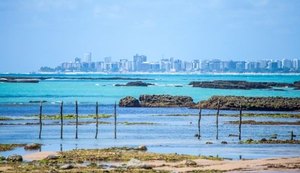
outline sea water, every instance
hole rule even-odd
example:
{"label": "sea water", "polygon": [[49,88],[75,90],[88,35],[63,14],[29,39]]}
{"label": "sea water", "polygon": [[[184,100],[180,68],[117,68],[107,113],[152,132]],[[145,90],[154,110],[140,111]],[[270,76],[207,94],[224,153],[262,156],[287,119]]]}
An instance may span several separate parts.
{"label": "sea water", "polygon": [[[28,102],[44,100],[43,113],[54,115],[59,113],[59,101],[65,101],[64,114],[74,114],[75,110],[74,103],[77,99],[79,103],[79,115],[95,114],[95,102],[100,101],[100,113],[107,114],[113,114],[113,104],[123,97],[128,96],[138,97],[142,94],[165,94],[191,96],[195,102],[206,99],[214,95],[268,96],[299,97],[300,91],[289,88],[282,88],[283,91],[265,89],[261,90],[236,90],[214,89],[194,88],[187,84],[192,81],[231,80],[238,80],[292,83],[300,79],[299,75],[199,75],[160,75],[154,74],[132,75],[76,74],[69,75],[63,74],[48,75],[26,74],[18,74],[17,76],[29,76],[50,77],[50,79],[43,80],[39,83],[0,83],[0,116],[24,119],[17,120],[1,121],[0,130],[0,143],[43,143],[42,150],[49,151],[70,150],[76,148],[103,148],[115,146],[131,146],[146,145],[152,152],[203,155],[211,155],[236,159],[241,158],[256,158],[296,156],[300,155],[300,146],[295,144],[239,144],[237,137],[229,137],[229,134],[238,134],[238,125],[230,124],[229,121],[237,121],[238,117],[220,116],[219,123],[219,140],[216,140],[215,110],[203,110],[203,115],[201,123],[201,139],[199,140],[193,136],[198,133],[197,124],[197,109],[181,108],[117,108],[117,118],[119,123],[117,127],[117,140],[113,136],[113,117],[100,120],[110,124],[99,124],[99,138],[95,140],[95,126],[94,119],[85,120],[81,119],[78,121],[92,121],[93,123],[84,124],[79,126],[79,139],[75,139],[75,125],[64,125],[64,139],[60,139],[60,129],[59,120],[44,120],[42,139],[38,139],[39,125],[20,125],[27,123],[38,123],[38,120],[26,119],[27,115],[35,115],[39,113],[39,104]],[[278,134],[278,139],[289,139],[289,132],[293,130],[296,135],[300,135],[300,128],[296,125],[242,125],[242,138],[245,140],[250,138],[254,139],[269,138],[274,134]],[[124,78],[142,78],[144,82],[153,83],[155,86],[141,87],[118,87],[114,84],[124,84],[130,81]],[[299,120],[293,118],[245,117],[244,120],[267,121],[289,121],[293,122]],[[97,80],[67,79],[76,77],[95,78],[103,78],[120,77],[125,79],[119,80],[102,79]],[[9,155],[13,153],[28,153],[19,147],[15,150],[1,153],[3,155]],[[221,114],[238,114],[238,111],[221,111]],[[173,114],[191,114],[191,116],[168,116]],[[139,124],[127,125],[123,122],[141,123],[145,122],[149,124]],[[221,144],[221,141],[227,141],[229,144]],[[65,120],[66,124],[75,120]],[[210,145],[204,143],[208,141],[214,143]],[[59,77],[62,79],[51,79],[51,77]]]}

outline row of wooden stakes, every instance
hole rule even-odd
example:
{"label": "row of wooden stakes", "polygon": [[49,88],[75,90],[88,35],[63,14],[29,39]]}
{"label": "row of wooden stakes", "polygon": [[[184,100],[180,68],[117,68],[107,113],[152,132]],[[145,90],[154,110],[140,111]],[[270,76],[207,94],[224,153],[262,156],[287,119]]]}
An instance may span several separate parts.
{"label": "row of wooden stakes", "polygon": [[[219,138],[219,120],[220,106],[220,102],[219,100],[217,105],[216,122],[216,140],[220,139]],[[242,135],[241,137],[242,131],[242,105],[240,102],[239,117],[239,132],[238,137],[240,141],[242,137]],[[199,107],[198,120],[198,134],[197,136],[199,140],[201,136],[201,117],[202,109],[203,108]]]}
{"label": "row of wooden stakes", "polygon": [[[42,135],[42,119],[43,105],[41,101],[40,105],[39,114],[39,139],[41,139]],[[75,124],[76,128],[75,135],[75,139],[78,139],[78,116],[79,118],[78,111],[78,103],[79,102],[75,101],[75,116],[76,122]],[[60,138],[63,139],[63,104],[64,106],[63,102],[61,102],[60,107],[60,123],[61,125]],[[114,139],[118,138],[117,137],[117,117],[116,102],[114,105]],[[96,104],[96,128],[95,139],[99,138],[98,137],[98,133],[99,119],[99,114],[98,110],[99,106],[97,101]]]}
{"label": "row of wooden stakes", "polygon": [[[219,119],[220,107],[220,103],[218,100],[218,106],[216,116],[216,140],[218,140],[219,136]],[[75,101],[75,117],[76,121],[75,124],[76,128],[75,133],[75,139],[78,139],[78,115],[78,103],[79,102]],[[42,115],[43,105],[41,101],[40,105],[39,118],[39,123],[40,127],[39,132],[39,139],[41,139],[42,135]],[[60,123],[61,125],[60,138],[63,139],[63,102],[61,102],[60,107]],[[96,126],[95,139],[99,138],[98,137],[99,111],[98,112],[99,108],[98,102],[96,102],[96,110],[95,108],[96,114]],[[114,139],[118,138],[117,137],[117,119],[116,102],[114,105]],[[199,110],[198,125],[198,139],[200,139],[201,135],[201,122],[202,110],[200,106]],[[239,133],[238,137],[240,141],[241,139],[242,119],[242,105],[240,104],[239,124]]]}

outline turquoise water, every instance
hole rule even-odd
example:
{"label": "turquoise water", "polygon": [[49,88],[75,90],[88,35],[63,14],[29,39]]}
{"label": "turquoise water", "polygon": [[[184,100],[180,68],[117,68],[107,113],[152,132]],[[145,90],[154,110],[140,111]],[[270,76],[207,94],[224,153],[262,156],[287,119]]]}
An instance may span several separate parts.
{"label": "turquoise water", "polygon": [[[228,121],[238,120],[238,117],[220,117],[219,123],[219,140],[216,140],[215,116],[207,116],[207,114],[215,114],[217,110],[203,110],[203,116],[201,124],[201,141],[194,137],[197,132],[198,110],[185,108],[121,108],[117,107],[118,123],[127,122],[142,122],[155,123],[151,125],[130,125],[118,124],[118,139],[113,139],[113,124],[101,124],[99,128],[99,138],[94,140],[95,128],[95,119],[80,119],[80,121],[87,121],[91,123],[79,125],[79,139],[75,139],[75,126],[67,123],[74,120],[65,120],[64,139],[60,140],[60,126],[58,120],[45,120],[42,135],[42,139],[38,139],[38,125],[24,125],[28,123],[37,123],[37,120],[20,120],[0,121],[0,143],[30,143],[35,142],[43,144],[42,151],[49,151],[70,150],[76,148],[103,148],[115,146],[131,146],[146,145],[151,152],[192,154],[197,155],[210,155],[237,159],[241,157],[245,159],[279,157],[294,157],[300,155],[300,145],[285,144],[281,145],[258,145],[238,144],[238,137],[228,137],[230,134],[238,134],[238,125],[228,124]],[[38,114],[39,105],[28,101],[46,100],[43,109],[43,114],[59,114],[59,101],[65,101],[64,114],[75,113],[74,101],[79,100],[79,115],[93,114],[95,110],[95,102],[100,101],[100,113],[113,114],[113,103],[118,102],[120,98],[130,95],[137,97],[142,94],[160,94],[183,95],[191,96],[195,102],[208,98],[213,95],[271,96],[300,97],[300,91],[284,87],[284,91],[264,90],[234,90],[212,89],[193,88],[187,84],[192,81],[221,80],[236,80],[282,82],[290,83],[300,80],[300,75],[156,75],[101,75],[97,74],[77,75],[32,75],[18,74],[22,76],[63,77],[109,77],[148,78],[144,82],[154,83],[156,86],[142,87],[117,87],[113,85],[130,82],[127,80],[96,80],[52,79],[44,80],[39,83],[0,83],[0,116],[6,116],[14,118],[23,118],[27,115]],[[279,139],[289,139],[289,131],[293,131],[297,135],[296,139],[299,139],[300,129],[297,125],[268,126],[264,125],[242,125],[242,139],[254,139],[269,138],[276,133]],[[286,118],[249,117],[244,120],[267,121],[297,121],[300,119]],[[15,150],[0,153],[5,156],[16,153],[25,154],[29,152],[19,148]],[[171,114],[194,114],[194,116],[166,116]],[[221,114],[237,114],[237,111],[221,111]],[[113,118],[100,120],[109,123],[113,123]],[[228,145],[222,145],[220,141],[227,141]],[[215,144],[209,145],[205,144],[208,140]],[[182,87],[175,87],[175,85],[182,85]],[[163,114],[164,116],[156,116]]]}
{"label": "turquoise water", "polygon": [[[113,85],[117,84],[130,82],[127,80],[71,80],[66,79],[54,80],[55,79],[44,80],[39,83],[0,83],[0,103],[19,103],[40,100],[45,100],[51,102],[59,101],[72,102],[76,100],[80,102],[92,102],[99,101],[104,104],[111,104],[123,97],[130,95],[131,96],[137,97],[142,94],[160,94],[183,95],[191,96],[195,102],[206,99],[214,95],[230,95],[253,96],[273,96],[296,97],[300,97],[300,90],[295,90],[288,88],[283,91],[265,90],[228,90],[218,89],[194,88],[188,85],[189,82],[194,81],[219,80],[240,80],[255,81],[278,82],[285,82],[290,83],[300,80],[300,75],[156,75],[152,74],[142,75],[108,75],[90,74],[88,75],[38,75],[44,77],[109,77],[148,78],[145,82],[154,83],[154,86],[144,87],[117,87]],[[181,85],[184,87],[176,87],[173,85]],[[38,76],[36,75],[25,75],[28,76]]]}

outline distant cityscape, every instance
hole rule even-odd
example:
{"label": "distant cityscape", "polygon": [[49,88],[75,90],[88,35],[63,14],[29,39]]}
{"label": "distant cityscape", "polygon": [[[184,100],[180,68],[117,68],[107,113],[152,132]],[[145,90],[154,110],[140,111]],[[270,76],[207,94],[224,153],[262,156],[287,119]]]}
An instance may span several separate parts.
{"label": "distant cityscape", "polygon": [[184,61],[178,58],[164,58],[159,61],[149,61],[146,55],[139,55],[137,54],[133,56],[132,60],[125,59],[121,59],[118,61],[112,61],[112,57],[106,57],[101,61],[92,61],[92,53],[85,53],[83,58],[75,57],[73,62],[64,62],[60,65],[54,68],[45,66],[40,68],[39,72],[95,72],[114,73],[143,72],[156,73],[154,72],[161,73],[192,72],[211,73],[273,73],[296,73],[300,72],[300,60],[298,59],[267,60],[249,61],[237,61],[231,60],[225,61],[217,59],[205,60],[201,60],[197,59],[190,61]]}

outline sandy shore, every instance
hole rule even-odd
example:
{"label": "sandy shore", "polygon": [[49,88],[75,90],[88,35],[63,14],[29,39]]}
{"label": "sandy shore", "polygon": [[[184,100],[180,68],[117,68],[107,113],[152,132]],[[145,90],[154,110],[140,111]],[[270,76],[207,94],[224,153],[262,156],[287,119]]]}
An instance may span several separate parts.
{"label": "sandy shore", "polygon": [[[295,158],[273,158],[265,159],[243,160],[215,160],[197,159],[193,160],[198,164],[192,166],[188,166],[184,163],[187,161],[173,162],[168,162],[161,160],[142,161],[144,164],[152,166],[154,170],[160,170],[174,172],[172,171],[179,172],[184,172],[200,170],[204,171],[205,170],[215,170],[227,172],[300,172],[300,156]],[[59,152],[44,151],[25,155],[22,157],[26,160],[41,160],[45,158],[50,155],[59,155]],[[127,162],[116,162],[116,164],[122,164]]]}
{"label": "sandy shore", "polygon": [[23,159],[29,161],[37,160],[41,160],[46,158],[50,155],[58,155],[58,153],[57,152],[49,151],[45,151],[41,152],[37,152],[29,154],[23,155]]}

